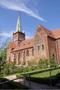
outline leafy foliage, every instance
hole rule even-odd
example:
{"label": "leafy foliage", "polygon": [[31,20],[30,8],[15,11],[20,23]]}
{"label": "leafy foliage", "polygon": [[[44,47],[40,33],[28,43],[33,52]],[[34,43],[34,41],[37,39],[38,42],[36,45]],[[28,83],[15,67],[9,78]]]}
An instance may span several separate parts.
{"label": "leafy foliage", "polygon": [[40,59],[38,64],[41,69],[46,68],[50,67],[48,68],[50,68],[58,66],[57,65],[56,60],[52,58],[48,59],[50,60],[46,59]]}
{"label": "leafy foliage", "polygon": [[6,49],[1,49],[0,52],[0,77],[3,76],[4,72],[4,70],[6,62]]}
{"label": "leafy foliage", "polygon": [[3,49],[1,49],[0,52],[0,56],[3,60],[7,60],[6,59],[7,54],[6,56],[7,53],[7,49],[5,48]]}
{"label": "leafy foliage", "polygon": [[57,65],[56,60],[53,58],[51,58],[50,61],[50,68],[58,66]]}
{"label": "leafy foliage", "polygon": [[1,56],[0,58],[0,77],[3,76],[3,72],[4,74],[3,70],[4,71],[5,62],[2,58]]}
{"label": "leafy foliage", "polygon": [[46,59],[40,59],[38,64],[41,69],[46,68],[48,68],[48,60]]}

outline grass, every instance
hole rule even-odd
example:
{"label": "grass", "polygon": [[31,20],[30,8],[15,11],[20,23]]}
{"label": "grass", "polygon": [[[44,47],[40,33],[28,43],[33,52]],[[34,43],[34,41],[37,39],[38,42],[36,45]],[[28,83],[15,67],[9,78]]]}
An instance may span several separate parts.
{"label": "grass", "polygon": [[57,69],[55,70],[50,71],[52,72],[48,71],[36,74],[31,75],[31,77],[40,78],[47,78],[51,76],[49,75],[54,76],[59,73],[60,73],[60,69]]}

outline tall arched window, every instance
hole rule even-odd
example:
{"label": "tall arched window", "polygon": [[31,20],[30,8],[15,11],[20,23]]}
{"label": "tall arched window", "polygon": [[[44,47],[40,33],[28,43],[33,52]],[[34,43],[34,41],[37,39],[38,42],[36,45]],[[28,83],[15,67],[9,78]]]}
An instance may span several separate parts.
{"label": "tall arched window", "polygon": [[44,50],[44,45],[42,43],[42,50]]}
{"label": "tall arched window", "polygon": [[52,58],[55,59],[55,55],[53,53]]}
{"label": "tall arched window", "polygon": [[23,65],[27,64],[26,63],[25,58],[25,50],[23,53]]}
{"label": "tall arched window", "polygon": [[20,58],[20,51],[18,54],[18,64],[20,64],[21,63]]}
{"label": "tall arched window", "polygon": [[14,53],[13,57],[14,55],[14,62],[16,65],[16,54]]}
{"label": "tall arched window", "polygon": [[29,56],[29,50],[26,51],[26,56]]}
{"label": "tall arched window", "polygon": [[40,46],[38,46],[38,53],[40,49]]}
{"label": "tall arched window", "polygon": [[34,48],[32,48],[32,57],[34,54]]}

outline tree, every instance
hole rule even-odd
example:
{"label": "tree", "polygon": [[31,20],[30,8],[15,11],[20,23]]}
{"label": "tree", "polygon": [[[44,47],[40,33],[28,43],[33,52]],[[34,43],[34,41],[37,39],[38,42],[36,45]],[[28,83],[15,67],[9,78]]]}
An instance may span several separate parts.
{"label": "tree", "polygon": [[47,68],[48,66],[48,60],[46,59],[40,59],[38,65],[39,63],[39,67],[42,68]]}
{"label": "tree", "polygon": [[50,58],[50,68],[58,66],[57,65],[56,60],[54,58]]}
{"label": "tree", "polygon": [[40,59],[38,64],[41,69],[43,68],[43,63],[44,65],[43,59]]}
{"label": "tree", "polygon": [[6,60],[7,53],[7,49],[5,48],[3,49],[1,49],[0,52],[0,57],[4,59],[2,60]]}
{"label": "tree", "polygon": [[4,72],[4,70],[6,62],[6,51],[8,50],[4,49],[0,49],[0,77],[3,76]]}
{"label": "tree", "polygon": [[0,78],[3,74],[5,63],[5,62],[2,58],[1,56],[0,59]]}

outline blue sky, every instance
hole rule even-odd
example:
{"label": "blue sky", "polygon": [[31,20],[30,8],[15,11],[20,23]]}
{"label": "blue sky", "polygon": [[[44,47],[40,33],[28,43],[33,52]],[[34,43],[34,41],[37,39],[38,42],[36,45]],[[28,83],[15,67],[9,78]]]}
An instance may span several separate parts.
{"label": "blue sky", "polygon": [[60,28],[60,0],[0,0],[0,37],[4,36],[2,37],[7,38],[11,36],[12,32],[15,32],[16,30],[16,25],[18,16],[21,15],[22,30],[26,33],[27,37],[29,36],[30,37],[31,35],[31,38],[34,34],[38,25],[41,24],[47,28],[49,29],[53,29]]}

